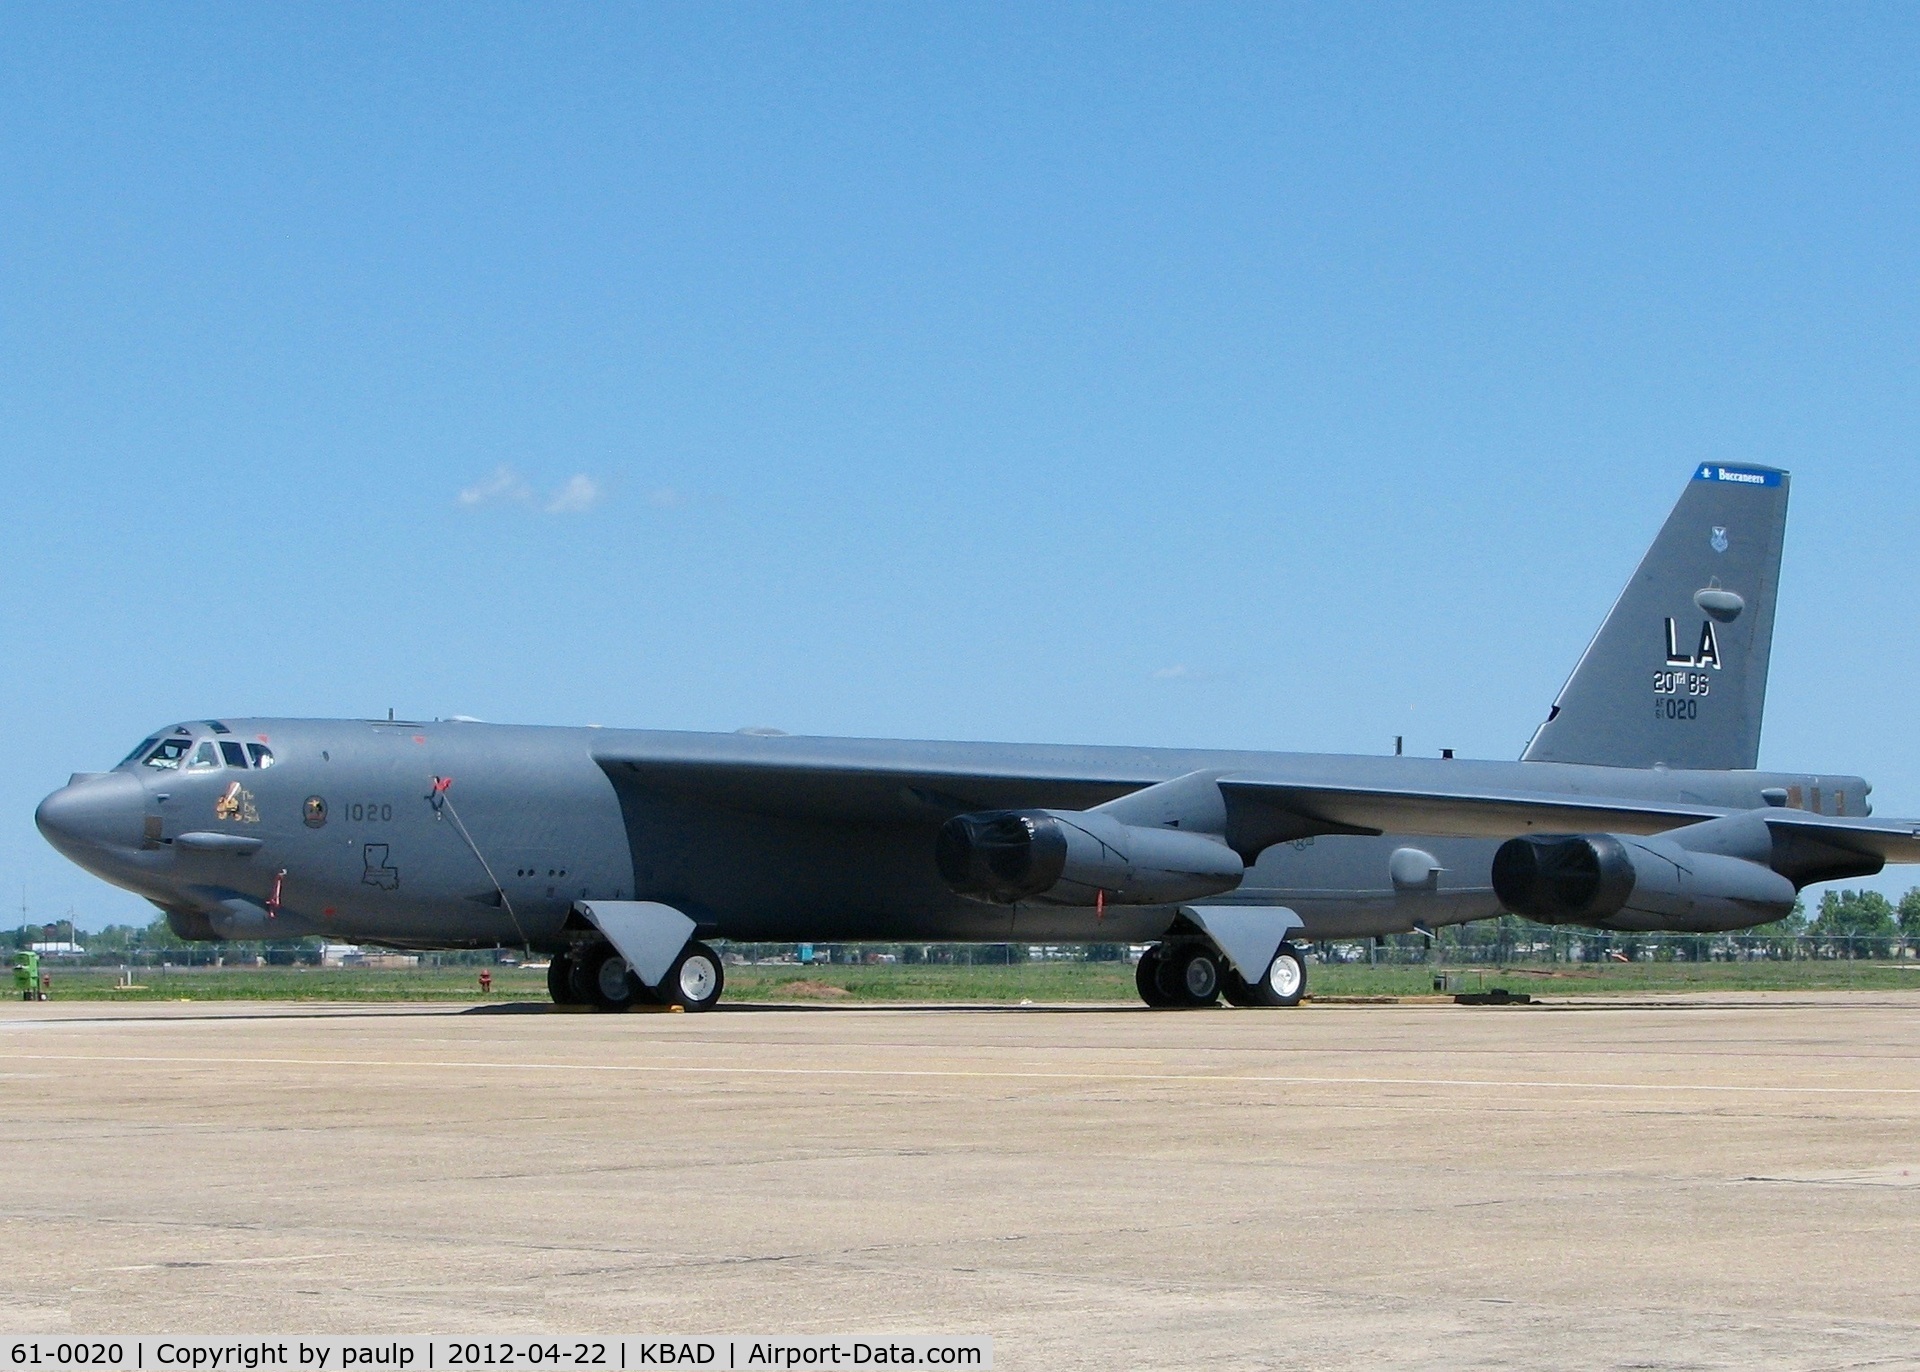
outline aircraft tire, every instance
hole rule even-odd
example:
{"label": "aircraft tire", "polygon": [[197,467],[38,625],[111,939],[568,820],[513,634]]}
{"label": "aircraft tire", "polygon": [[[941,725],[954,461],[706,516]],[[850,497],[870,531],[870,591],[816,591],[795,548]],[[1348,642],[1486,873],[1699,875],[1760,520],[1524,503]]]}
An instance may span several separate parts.
{"label": "aircraft tire", "polygon": [[549,964],[547,981],[550,997],[556,1005],[578,1005],[586,1003],[574,990],[573,983],[575,961],[570,953],[554,954]]}
{"label": "aircraft tire", "polygon": [[1305,955],[1290,943],[1282,942],[1263,982],[1263,991],[1273,997],[1272,1004],[1282,1007],[1297,1006],[1304,997],[1307,984],[1307,972]]}
{"label": "aircraft tire", "polygon": [[586,1003],[603,1012],[624,1012],[650,999],[647,989],[631,971],[619,953],[611,944],[601,943],[593,946],[581,955],[572,985],[584,990]]}
{"label": "aircraft tire", "polygon": [[1306,985],[1306,968],[1304,956],[1290,943],[1282,942],[1264,977],[1257,983],[1249,983],[1230,969],[1223,978],[1223,990],[1231,1004],[1252,1007],[1284,1008],[1297,1006],[1304,996]]}
{"label": "aircraft tire", "polygon": [[1161,993],[1158,983],[1158,973],[1161,963],[1161,946],[1156,944],[1147,948],[1136,967],[1136,989],[1143,1002],[1150,1008],[1171,1008],[1171,1004]]}
{"label": "aircraft tire", "polygon": [[1221,984],[1222,997],[1232,1006],[1246,1008],[1264,1005],[1264,1001],[1258,998],[1258,994],[1246,981],[1236,968],[1229,964],[1222,969]]}
{"label": "aircraft tire", "polygon": [[1221,955],[1209,945],[1201,943],[1185,943],[1163,953],[1155,978],[1156,987],[1167,1005],[1174,1008],[1199,1008],[1214,1004],[1221,994],[1222,970],[1226,964]]}
{"label": "aircraft tire", "polygon": [[654,993],[659,1000],[670,1007],[676,1006],[689,1013],[703,1012],[715,1007],[724,991],[724,972],[721,957],[707,945],[696,940],[688,943],[675,960]]}

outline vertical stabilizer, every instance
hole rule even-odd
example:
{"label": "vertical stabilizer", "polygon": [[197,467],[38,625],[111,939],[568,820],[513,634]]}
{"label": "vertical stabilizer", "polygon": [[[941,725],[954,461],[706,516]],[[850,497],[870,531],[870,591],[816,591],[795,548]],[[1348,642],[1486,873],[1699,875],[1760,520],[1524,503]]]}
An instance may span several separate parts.
{"label": "vertical stabilizer", "polygon": [[1529,744],[1522,759],[1632,767],[1752,769],[1757,763],[1789,489],[1789,474],[1772,468],[1707,464],[1697,467],[1678,503]]}

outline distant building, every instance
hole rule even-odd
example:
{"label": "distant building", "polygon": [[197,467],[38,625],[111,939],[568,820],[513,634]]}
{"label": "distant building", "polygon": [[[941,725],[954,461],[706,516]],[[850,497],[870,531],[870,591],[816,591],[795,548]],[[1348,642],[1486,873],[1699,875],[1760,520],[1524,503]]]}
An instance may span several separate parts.
{"label": "distant building", "polygon": [[327,967],[381,969],[391,970],[418,967],[420,960],[418,955],[394,953],[381,950],[370,951],[358,945],[335,943],[323,943],[320,947],[320,966]]}
{"label": "distant building", "polygon": [[29,950],[44,957],[78,957],[86,955],[86,950],[75,942],[61,941],[52,942],[35,942],[29,944]]}

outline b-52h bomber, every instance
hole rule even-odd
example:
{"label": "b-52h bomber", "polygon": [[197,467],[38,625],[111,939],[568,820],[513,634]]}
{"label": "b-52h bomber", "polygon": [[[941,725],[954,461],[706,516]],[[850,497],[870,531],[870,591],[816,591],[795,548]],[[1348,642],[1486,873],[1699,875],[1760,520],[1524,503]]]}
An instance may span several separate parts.
{"label": "b-52h bomber", "polygon": [[1149,943],[1137,976],[1148,1006],[1292,1006],[1306,989],[1302,943],[1432,929],[1510,911],[1539,921],[1621,931],[1724,931],[1780,919],[1806,884],[1875,874],[1888,862],[1920,862],[1920,821],[1873,821],[1863,778],[1756,771],[1789,481],[1781,470],[1701,465],[1519,761],[869,740],[495,725],[471,721],[224,719],[179,723],[144,740],[112,772],[76,775],[37,808],[40,831],[75,863],[155,903],[182,938],[212,940],[314,935],[412,949],[520,946],[549,954],[553,1000],[616,1011],[649,1002],[706,1011],[722,997],[724,965],[707,940]]}

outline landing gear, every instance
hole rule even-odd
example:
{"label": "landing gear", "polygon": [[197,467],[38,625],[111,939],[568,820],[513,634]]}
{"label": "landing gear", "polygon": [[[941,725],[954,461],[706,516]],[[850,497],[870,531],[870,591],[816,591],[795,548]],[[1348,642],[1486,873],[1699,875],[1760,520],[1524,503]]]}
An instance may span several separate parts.
{"label": "landing gear", "polygon": [[575,959],[571,953],[554,954],[549,964],[547,982],[550,996],[556,1005],[580,1005],[588,1003],[584,997],[578,996],[573,988],[573,979],[575,971]]}
{"label": "landing gear", "polygon": [[724,986],[724,974],[720,957],[710,947],[696,940],[688,943],[676,959],[654,993],[660,1001],[671,1007],[676,1006],[687,1012],[701,1012],[711,1009],[720,999]]}
{"label": "landing gear", "polygon": [[1159,945],[1152,945],[1145,950],[1136,967],[1136,988],[1143,1002],[1151,1008],[1171,1008],[1173,1002],[1162,996],[1158,984],[1158,973],[1161,966],[1161,949]]}
{"label": "landing gear", "polygon": [[1279,947],[1265,975],[1256,983],[1250,983],[1229,967],[1225,975],[1222,991],[1230,1004],[1245,1007],[1290,1007],[1299,1004],[1304,995],[1306,984],[1306,969],[1304,957],[1292,944],[1283,942]]}
{"label": "landing gear", "polygon": [[621,1012],[645,1005],[668,1005],[691,1013],[709,1010],[719,1001],[725,982],[720,956],[706,944],[693,940],[682,950],[657,989],[648,989],[610,942],[599,941],[554,956],[548,970],[548,989],[556,1005],[587,1005],[604,1012]]}
{"label": "landing gear", "polygon": [[1225,961],[1209,944],[1188,941],[1152,946],[1143,956],[1136,970],[1136,986],[1143,1001],[1152,1008],[1197,1008],[1215,1003],[1221,992]]}
{"label": "landing gear", "polygon": [[652,1000],[652,995],[638,977],[632,973],[623,957],[609,943],[596,943],[579,953],[568,982],[569,993],[602,1012],[621,1012]]}
{"label": "landing gear", "polygon": [[1297,1005],[1305,995],[1306,973],[1304,957],[1291,943],[1281,943],[1263,978],[1251,984],[1209,943],[1191,939],[1154,945],[1146,951],[1136,969],[1136,986],[1143,1002],[1152,1008],[1195,1008],[1210,1005],[1223,996],[1232,1005],[1246,1007],[1285,1007]]}

